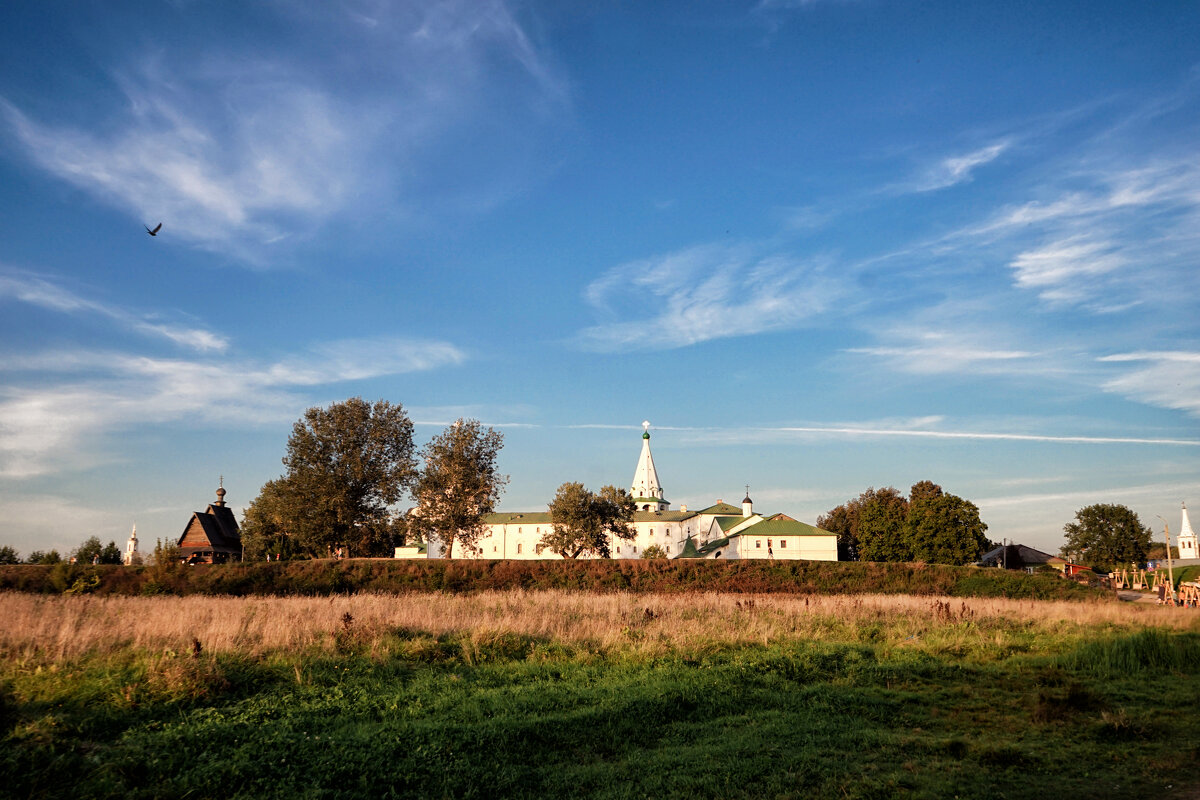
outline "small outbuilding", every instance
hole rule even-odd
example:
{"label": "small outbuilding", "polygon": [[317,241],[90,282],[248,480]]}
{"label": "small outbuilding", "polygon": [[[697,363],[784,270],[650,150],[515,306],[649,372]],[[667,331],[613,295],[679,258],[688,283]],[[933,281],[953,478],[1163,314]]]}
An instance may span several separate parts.
{"label": "small outbuilding", "polygon": [[1006,568],[1010,570],[1019,570],[1032,571],[1041,566],[1051,566],[1061,571],[1070,566],[1079,566],[1069,564],[1066,559],[1046,553],[1024,545],[1014,543],[1001,546],[994,549],[983,555],[981,559],[975,563],[979,566]]}
{"label": "small outbuilding", "polygon": [[193,513],[178,541],[182,559],[188,563],[224,563],[241,560],[243,547],[240,537],[240,530],[232,509],[226,506],[224,499],[226,493],[222,485],[216,492],[217,500],[202,511]]}

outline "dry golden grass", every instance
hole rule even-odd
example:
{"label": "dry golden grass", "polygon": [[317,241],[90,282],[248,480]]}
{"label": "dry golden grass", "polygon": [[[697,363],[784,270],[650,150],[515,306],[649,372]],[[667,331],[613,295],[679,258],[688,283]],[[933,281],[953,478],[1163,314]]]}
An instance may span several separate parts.
{"label": "dry golden grass", "polygon": [[790,640],[866,641],[885,648],[923,648],[941,652],[970,650],[978,654],[1002,656],[1021,649],[1021,637],[1050,634],[1066,640],[1099,632],[1149,627],[1200,631],[1200,615],[1195,610],[1110,602],[1085,603],[874,595],[803,596],[704,594],[670,595],[503,591],[466,595],[431,594],[338,596],[318,598],[210,597],[52,597],[15,593],[0,595],[5,612],[0,637],[0,659],[47,663],[127,649],[186,652],[198,639],[206,653],[234,651],[256,656],[271,652],[334,648],[349,638],[381,656],[414,639],[453,636],[467,648],[510,634],[587,651],[652,655],[673,651],[700,653],[727,646]]}

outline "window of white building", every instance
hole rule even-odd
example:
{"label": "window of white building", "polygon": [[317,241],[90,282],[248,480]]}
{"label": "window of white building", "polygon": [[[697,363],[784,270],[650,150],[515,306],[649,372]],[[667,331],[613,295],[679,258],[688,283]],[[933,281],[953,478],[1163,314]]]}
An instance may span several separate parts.
{"label": "window of white building", "polygon": [[781,549],[786,548],[787,544],[787,540],[785,539],[781,539],[779,545]]}
{"label": "window of white building", "polygon": [[516,550],[517,554],[521,554],[522,550],[522,545],[521,543],[517,543]]}
{"label": "window of white building", "polygon": [[761,549],[762,544],[760,539],[755,541],[755,546],[757,549]]}

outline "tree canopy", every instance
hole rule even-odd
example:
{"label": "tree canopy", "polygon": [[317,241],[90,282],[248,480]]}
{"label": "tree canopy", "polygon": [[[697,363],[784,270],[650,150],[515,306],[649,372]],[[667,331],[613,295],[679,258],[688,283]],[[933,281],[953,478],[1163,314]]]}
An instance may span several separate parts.
{"label": "tree canopy", "polygon": [[0,546],[0,564],[5,565],[11,565],[20,564],[21,560],[18,551],[13,547],[8,545]]}
{"label": "tree canopy", "polygon": [[91,535],[73,553],[78,563],[85,564],[96,562],[102,564],[122,564],[122,555],[120,550],[112,540],[106,546],[101,544],[100,538]]}
{"label": "tree canopy", "polygon": [[1124,505],[1094,504],[1076,511],[1076,521],[1063,526],[1068,539],[1060,552],[1064,557],[1077,559],[1103,571],[1130,564],[1144,566],[1150,548],[1151,530],[1142,524],[1136,513]]}
{"label": "tree canopy", "polygon": [[913,560],[931,563],[962,565],[974,562],[986,550],[988,543],[985,533],[987,526],[980,519],[978,509],[974,504],[954,495],[940,494],[919,496],[916,500],[910,499],[904,526],[904,536],[908,543]]}
{"label": "tree canopy", "polygon": [[292,555],[293,546],[289,541],[289,531],[299,530],[300,526],[293,524],[292,501],[288,493],[290,486],[285,477],[265,483],[259,494],[246,509],[243,522],[240,529],[245,559],[250,560],[259,560],[267,554]]}
{"label": "tree canopy", "polygon": [[666,559],[667,555],[661,546],[653,544],[644,548],[640,558],[650,560],[661,559]]}
{"label": "tree canopy", "polygon": [[287,472],[279,479],[268,482],[247,511],[248,557],[272,551],[272,542],[287,542],[289,553],[318,556],[344,545],[355,555],[386,555],[391,545],[392,507],[415,480],[413,425],[402,406],[381,400],[371,404],[357,397],[325,408],[311,407],[294,426],[283,461]]}
{"label": "tree canopy", "polygon": [[492,513],[508,478],[498,472],[498,455],[503,443],[502,434],[472,419],[459,419],[423,447],[421,453],[424,464],[416,481],[413,493],[417,506],[407,515],[407,530],[426,540],[436,540],[442,545],[443,557],[452,559],[455,542],[463,550],[476,551],[478,540],[485,530],[484,515]]}
{"label": "tree canopy", "polygon": [[857,497],[819,517],[816,524],[819,528],[838,534],[839,560],[922,561],[933,563],[963,564],[972,562],[984,552],[988,543],[984,534],[988,527],[979,518],[978,508],[974,504],[943,491],[941,486],[925,479],[913,485],[907,498],[893,487],[870,488]]}
{"label": "tree canopy", "polygon": [[603,487],[599,493],[594,493],[584,487],[583,483],[569,482],[561,485],[549,507],[553,529],[542,537],[540,544],[565,558],[573,559],[589,554],[604,558],[611,557],[609,536],[628,541],[636,538],[636,532],[631,524],[636,507],[633,499],[626,490],[610,486]]}

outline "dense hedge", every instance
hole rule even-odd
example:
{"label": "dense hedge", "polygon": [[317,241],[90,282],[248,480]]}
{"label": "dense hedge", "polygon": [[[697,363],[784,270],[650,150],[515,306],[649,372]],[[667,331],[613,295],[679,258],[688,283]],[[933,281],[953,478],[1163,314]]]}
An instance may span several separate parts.
{"label": "dense hedge", "polygon": [[57,565],[0,566],[0,589],[37,593],[151,594],[268,595],[321,595],[356,592],[471,592],[496,589],[657,592],[661,593],[710,591],[744,593],[882,593],[1050,599],[1092,598],[1103,594],[1052,575],[1029,575],[994,569],[916,564],[795,561],[623,560],[552,561],[474,561],[356,559],[219,565],[148,567]]}

